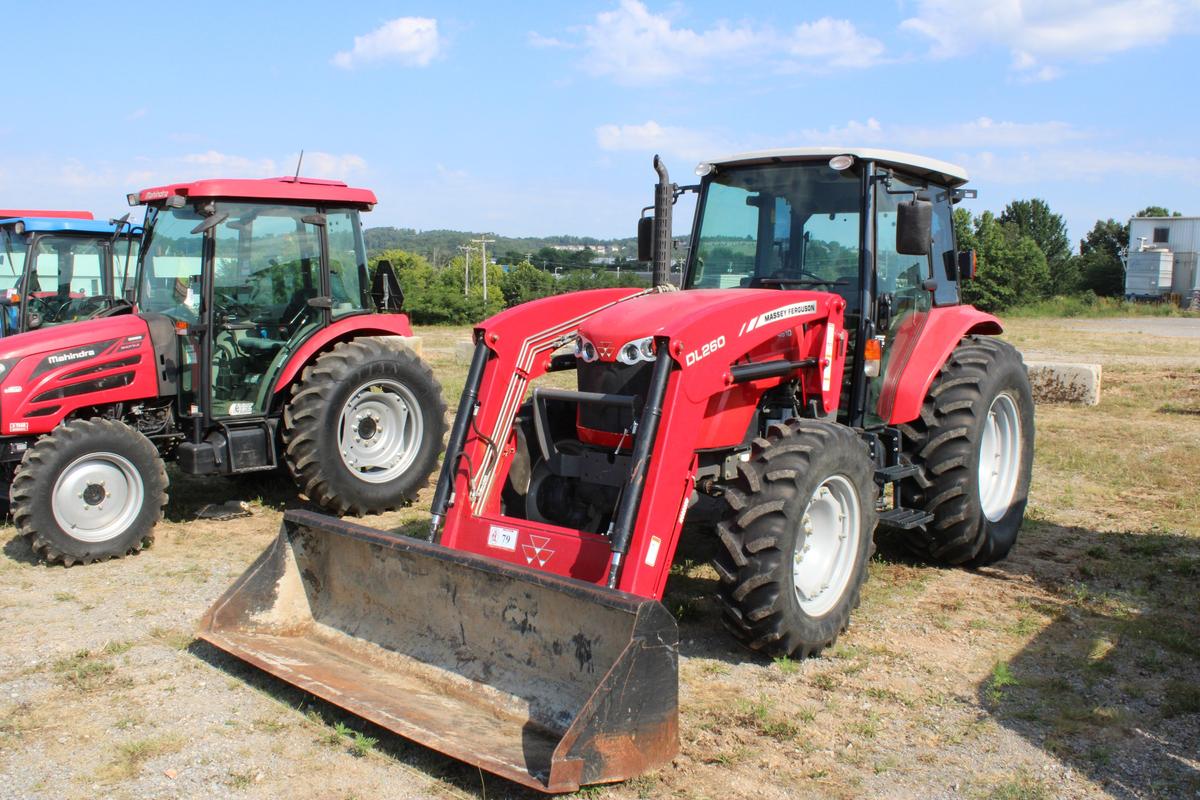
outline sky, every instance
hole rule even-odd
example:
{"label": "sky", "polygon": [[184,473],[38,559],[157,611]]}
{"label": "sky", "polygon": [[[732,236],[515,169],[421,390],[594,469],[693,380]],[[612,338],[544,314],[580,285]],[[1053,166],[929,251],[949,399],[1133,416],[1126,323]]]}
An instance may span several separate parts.
{"label": "sky", "polygon": [[[563,3],[473,2],[234,3],[214,0],[204,3],[160,3],[123,10],[97,3],[8,4],[0,66],[10,78],[6,115],[0,122],[0,207],[88,208],[103,217],[125,213],[124,195],[148,186],[207,177],[266,177],[293,173],[304,149],[303,175],[340,179],[375,190],[380,202],[365,224],[486,231],[512,236],[564,234],[633,237],[641,208],[653,202],[652,154],[662,154],[676,183],[692,183],[698,161],[743,150],[812,145],[885,147],[935,157],[965,166],[979,195],[967,208],[1000,211],[1011,199],[1041,197],[1065,217],[1075,242],[1100,218],[1124,219],[1151,203],[1200,216],[1200,108],[1194,87],[1200,61],[1200,0],[897,0],[789,3],[626,0]],[[675,230],[686,233],[689,209],[680,204]]]}

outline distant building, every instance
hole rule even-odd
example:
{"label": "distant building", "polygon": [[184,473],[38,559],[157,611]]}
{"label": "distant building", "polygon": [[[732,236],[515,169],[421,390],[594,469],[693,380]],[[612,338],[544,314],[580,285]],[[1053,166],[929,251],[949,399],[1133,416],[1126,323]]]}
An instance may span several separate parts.
{"label": "distant building", "polygon": [[1182,305],[1200,308],[1200,270],[1197,265],[1200,251],[1200,217],[1135,217],[1130,219],[1130,242],[1126,265],[1125,295],[1130,298],[1155,299],[1173,295]]}

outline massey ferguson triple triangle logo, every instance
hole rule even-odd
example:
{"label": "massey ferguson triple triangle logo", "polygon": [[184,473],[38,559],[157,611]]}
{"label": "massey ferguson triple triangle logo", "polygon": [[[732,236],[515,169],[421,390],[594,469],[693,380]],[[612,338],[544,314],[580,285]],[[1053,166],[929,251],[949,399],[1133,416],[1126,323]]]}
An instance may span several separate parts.
{"label": "massey ferguson triple triangle logo", "polygon": [[536,560],[540,568],[544,567],[555,552],[547,547],[550,541],[549,537],[530,535],[529,537],[531,544],[522,544],[523,551],[527,564],[531,564]]}

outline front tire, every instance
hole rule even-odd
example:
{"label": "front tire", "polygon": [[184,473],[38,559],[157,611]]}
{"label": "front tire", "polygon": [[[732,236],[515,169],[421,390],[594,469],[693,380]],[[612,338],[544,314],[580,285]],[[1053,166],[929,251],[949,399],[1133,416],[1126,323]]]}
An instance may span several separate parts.
{"label": "front tire", "polygon": [[771,656],[810,657],[832,644],[849,623],[851,611],[859,605],[861,586],[865,582],[877,517],[873,464],[865,444],[854,431],[836,424],[807,420],[794,420],[772,427],[766,439],[755,440],[750,461],[739,465],[739,478],[726,489],[727,517],[717,528],[723,546],[715,559],[726,626],[748,647]]}
{"label": "front tire", "polygon": [[427,484],[442,446],[446,408],[441,388],[431,371],[409,348],[377,337],[365,337],[338,344],[305,369],[284,412],[284,440],[288,465],[301,490],[315,503],[339,515],[379,514],[411,503]]}
{"label": "front tire", "polygon": [[35,552],[48,562],[85,563],[134,553],[152,544],[154,527],[161,518],[166,501],[167,475],[156,448],[145,436],[116,419],[69,420],[28,449],[16,470],[11,489],[11,504],[15,527],[29,539]]}
{"label": "front tire", "polygon": [[908,545],[920,556],[953,565],[983,566],[1003,559],[1015,544],[1028,500],[1034,448],[1034,417],[1032,396],[1026,368],[1018,351],[1007,343],[988,337],[968,336],[959,343],[933,382],[918,419],[902,427],[910,460],[921,467],[921,475],[900,485],[904,505],[924,509],[935,516],[926,529],[908,533]]}

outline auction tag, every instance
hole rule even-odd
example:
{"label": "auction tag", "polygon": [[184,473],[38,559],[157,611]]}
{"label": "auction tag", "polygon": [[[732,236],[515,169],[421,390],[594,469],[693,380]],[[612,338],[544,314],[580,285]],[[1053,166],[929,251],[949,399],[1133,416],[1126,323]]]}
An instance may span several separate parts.
{"label": "auction tag", "polygon": [[489,527],[488,542],[488,546],[499,549],[515,552],[519,534],[519,530],[493,525]]}

